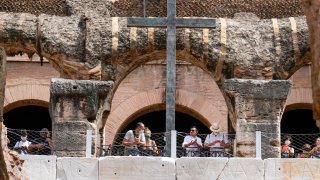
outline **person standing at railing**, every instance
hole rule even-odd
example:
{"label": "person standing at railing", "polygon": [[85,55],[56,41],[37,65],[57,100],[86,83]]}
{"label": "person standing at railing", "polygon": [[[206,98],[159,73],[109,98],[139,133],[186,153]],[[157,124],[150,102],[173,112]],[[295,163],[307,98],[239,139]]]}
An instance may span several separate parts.
{"label": "person standing at railing", "polygon": [[206,148],[210,148],[210,156],[215,157],[225,157],[226,153],[225,154],[225,149],[229,147],[229,143],[228,138],[226,134],[222,132],[220,132],[221,130],[219,123],[213,123],[210,129],[212,132],[211,134],[207,135],[205,140],[204,145]]}
{"label": "person standing at railing", "polygon": [[145,140],[146,138],[145,144],[143,148],[143,149],[145,153],[144,155],[150,155],[148,156],[158,155],[158,150],[157,145],[155,141],[151,139],[151,134],[152,134],[150,129],[146,127],[144,131],[145,135]]}
{"label": "person standing at railing", "polygon": [[320,138],[319,136],[316,140],[316,145],[310,152],[310,153],[312,156],[312,158],[320,159]]}
{"label": "person standing at railing", "polygon": [[15,149],[19,154],[23,155],[28,154],[28,148],[31,143],[31,141],[30,143],[27,139],[27,132],[24,128],[22,131],[21,129],[21,133],[20,136],[21,140],[17,142],[16,143],[14,147],[14,151]]}
{"label": "person standing at railing", "polygon": [[292,138],[290,136],[286,136],[284,140],[285,140],[281,147],[281,158],[290,158],[294,157],[294,148],[290,147],[290,145],[292,142]]}
{"label": "person standing at railing", "polygon": [[42,155],[51,155],[52,143],[52,141],[50,137],[50,133],[48,129],[46,128],[42,128],[40,132],[40,137],[33,140],[31,145],[28,148],[29,151],[33,153],[31,154]]}
{"label": "person standing at railing", "polygon": [[197,136],[198,134],[198,130],[196,126],[192,126],[190,129],[190,135],[185,136],[182,146],[182,147],[186,148],[186,156],[189,157],[196,157],[200,156],[200,149],[202,146],[202,142],[201,138]]}
{"label": "person standing at railing", "polygon": [[138,148],[143,147],[145,144],[145,138],[144,131],[145,127],[143,123],[142,122],[138,122],[140,123],[137,123],[135,128],[136,129],[127,131],[122,142],[122,143],[125,147],[124,154],[126,156],[136,156],[140,153]]}
{"label": "person standing at railing", "polygon": [[301,153],[300,151],[297,155],[297,158],[310,158],[310,156],[311,146],[308,144],[304,144],[301,148]]}

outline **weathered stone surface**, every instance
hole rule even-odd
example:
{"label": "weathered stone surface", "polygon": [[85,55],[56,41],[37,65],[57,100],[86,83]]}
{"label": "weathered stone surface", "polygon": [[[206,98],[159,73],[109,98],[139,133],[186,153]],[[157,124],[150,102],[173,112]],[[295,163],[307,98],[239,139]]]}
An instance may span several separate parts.
{"label": "weathered stone surface", "polygon": [[[113,16],[143,16],[142,1],[136,0],[106,0],[102,1],[86,0],[36,0],[38,1],[18,0],[14,1],[10,0],[2,0],[0,4],[0,11],[13,12],[23,12],[32,13],[38,15],[43,13],[48,14],[62,16],[67,16],[71,14],[76,15],[84,13],[97,14],[101,16],[107,16],[109,13]],[[177,0],[177,15],[180,17],[189,17],[193,16],[204,17],[233,17],[234,14],[238,12],[252,12],[257,14],[262,18],[284,17],[288,17],[302,15],[303,13],[298,0],[276,0],[272,1],[248,0],[239,1],[233,0],[221,0],[217,1],[207,0],[200,1],[194,0],[191,1]],[[166,1],[152,1],[147,3],[146,16],[159,17],[166,16]]]}
{"label": "weathered stone surface", "polygon": [[31,13],[36,15],[43,14],[48,14],[60,16],[64,16],[69,15],[68,10],[66,6],[65,0],[39,0],[35,1],[23,0],[13,0],[15,1],[9,0],[2,0],[0,3],[0,11],[10,12],[19,13]]}
{"label": "weathered stone surface", "polygon": [[[100,142],[98,134],[98,131],[103,128],[106,119],[98,118],[101,116],[97,116],[98,110],[102,111],[107,111],[103,106],[109,91],[112,86],[113,82],[77,80],[79,81],[61,79],[52,79],[51,88],[51,101],[50,112],[53,123],[53,146],[54,154],[58,156],[85,156],[86,136],[86,130],[91,129],[93,132],[93,142],[97,148]],[[92,151],[96,153],[98,152]]]}
{"label": "weathered stone surface", "polygon": [[141,179],[145,180],[149,179],[162,180],[175,180],[175,160],[171,158],[144,157],[113,157],[109,156],[111,157],[107,157],[99,159],[99,179]]}
{"label": "weathered stone surface", "polygon": [[22,159],[25,161],[23,165],[23,169],[26,171],[27,177],[31,180],[39,180],[43,179],[50,180],[56,180],[56,156],[52,156],[32,155],[22,155],[21,158]]}
{"label": "weathered stone surface", "polygon": [[25,52],[31,54],[37,51],[36,42],[37,44],[37,24],[38,20],[35,15],[27,14],[26,13],[20,14],[6,13],[0,12],[0,45],[4,47],[8,55],[14,55],[20,52]]}
{"label": "weathered stone surface", "polygon": [[83,62],[84,57],[85,31],[86,26],[84,21],[81,17],[77,16],[66,17],[62,17],[52,16],[43,14],[38,17],[39,26],[39,30],[41,34],[40,41],[41,50],[41,54],[49,59],[59,59],[59,61],[67,60],[65,61]]}
{"label": "weathered stone surface", "polygon": [[196,158],[182,158],[176,159],[176,169],[177,175],[176,175],[178,180],[191,179],[201,179],[205,180],[214,179],[219,179],[223,170],[227,165],[228,161],[229,161],[228,158],[198,158],[194,157]]}
{"label": "weathered stone surface", "polygon": [[262,131],[262,158],[275,157],[280,157],[280,122],[284,109],[287,96],[291,87],[291,82],[284,80],[270,80],[272,81],[261,80],[227,79],[224,84],[224,89],[226,93],[226,99],[229,110],[229,115],[233,125],[236,130],[236,146],[237,156],[244,157],[255,157],[255,146],[255,131]]}
{"label": "weathered stone surface", "polygon": [[181,158],[176,160],[177,178],[182,180],[186,179],[213,179],[238,180],[242,179],[246,180],[251,179],[264,179],[264,167],[263,160],[256,159],[242,158],[229,158],[231,159],[225,158]]}
{"label": "weathered stone surface", "polygon": [[290,179],[295,180],[302,179],[315,180],[320,179],[320,161],[316,159],[301,159],[297,158],[299,159],[268,159],[264,160],[265,162],[265,180],[275,180]]}
{"label": "weathered stone surface", "polygon": [[57,180],[98,180],[98,159],[90,158],[57,158]]}
{"label": "weathered stone surface", "polygon": [[100,108],[109,92],[112,87],[113,83],[109,81],[102,81],[72,80],[54,78],[51,82],[51,105],[50,110],[52,118],[54,118],[54,122],[69,121],[86,121],[91,122],[95,121],[97,111]]}
{"label": "weathered stone surface", "polygon": [[309,29],[310,37],[311,58],[312,60],[312,80],[311,78],[312,85],[313,107],[313,117],[316,121],[317,126],[320,128],[320,87],[319,83],[320,73],[320,60],[319,62],[320,56],[319,50],[320,46],[320,28],[319,26],[320,16],[319,12],[320,8],[320,2],[317,0],[304,0],[302,1],[303,3],[304,9],[307,19]]}

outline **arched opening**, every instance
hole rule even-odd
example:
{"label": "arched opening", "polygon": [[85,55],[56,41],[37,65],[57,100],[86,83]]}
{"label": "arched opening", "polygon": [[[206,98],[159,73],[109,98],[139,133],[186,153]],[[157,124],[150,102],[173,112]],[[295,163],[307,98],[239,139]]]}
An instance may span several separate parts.
{"label": "arched opening", "polygon": [[[113,142],[113,149],[112,153],[116,155],[121,155],[123,151],[123,147],[121,146],[125,133],[129,130],[133,130],[138,122],[143,122],[152,132],[152,138],[156,143],[160,151],[164,149],[165,145],[165,139],[166,123],[165,119],[166,115],[166,110],[157,110],[155,111],[149,112],[136,117],[131,121],[126,126],[121,128],[120,133],[116,134],[115,138]],[[200,120],[184,111],[176,111],[175,128],[178,132],[177,137],[177,142],[178,154],[184,151],[181,146],[183,142],[185,135],[189,134],[191,126],[195,126],[198,128],[199,134],[205,135],[210,133],[209,128]],[[202,143],[204,140],[202,138]]]}
{"label": "arched opening", "polygon": [[7,128],[16,129],[24,129],[38,131],[44,128],[51,130],[52,122],[49,113],[48,108],[39,106],[29,105],[28,106],[24,106],[13,109],[5,113],[4,114],[4,123]]}
{"label": "arched opening", "polygon": [[296,134],[305,134],[320,133],[319,129],[316,125],[316,123],[312,116],[312,110],[308,109],[296,109],[294,110],[286,111],[283,115],[281,122],[281,132],[283,133]]}
{"label": "arched opening", "polygon": [[294,149],[295,153],[297,153],[301,152],[303,144],[309,144],[313,148],[316,138],[320,136],[320,132],[318,126],[317,128],[315,120],[313,120],[312,113],[313,113],[311,109],[289,109],[291,110],[285,112],[283,115],[281,122],[281,132],[282,142],[283,144],[285,136],[289,136],[293,139],[291,145]]}
{"label": "arched opening", "polygon": [[39,137],[39,132],[42,128],[46,128],[51,131],[52,126],[52,122],[50,117],[49,112],[47,107],[36,106],[32,105],[26,105],[28,106],[24,106],[18,107],[7,112],[3,114],[4,122],[5,126],[8,128],[7,131],[7,138],[8,136],[10,143],[7,145],[11,148],[13,148],[16,142],[20,141],[20,130],[22,129],[26,129],[28,134],[28,139],[29,141]]}
{"label": "arched opening", "polygon": [[[153,133],[157,133],[164,132],[166,131],[165,122],[166,117],[165,119],[166,114],[165,110],[162,110],[158,111],[154,111],[140,116],[135,119],[124,128],[121,133],[124,133],[131,129],[134,129],[136,124],[139,122],[144,122],[145,126],[150,128]],[[176,122],[175,126],[177,131],[180,132],[189,132],[191,126],[197,126],[198,129],[200,134],[208,133],[210,132],[207,126],[204,124],[199,120],[185,113],[180,112],[176,112]]]}

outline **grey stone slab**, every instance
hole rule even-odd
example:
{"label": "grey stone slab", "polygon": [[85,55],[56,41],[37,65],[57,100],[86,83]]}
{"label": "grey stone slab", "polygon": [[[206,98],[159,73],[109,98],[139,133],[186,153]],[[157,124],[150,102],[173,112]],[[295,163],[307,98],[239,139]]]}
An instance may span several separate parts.
{"label": "grey stone slab", "polygon": [[98,159],[92,158],[75,158],[68,157],[64,158],[58,158],[57,161],[57,180],[98,180]]}
{"label": "grey stone slab", "polygon": [[176,160],[177,178],[177,180],[192,180],[190,179],[207,180],[217,179],[220,177],[223,170],[226,166],[228,162],[228,158],[208,158],[186,157],[184,158],[180,158]]}
{"label": "grey stone slab", "polygon": [[25,160],[23,164],[23,168],[26,173],[26,177],[31,180],[56,180],[56,161],[57,157],[55,156],[35,155],[22,155],[19,157],[23,160]]}
{"label": "grey stone slab", "polygon": [[107,157],[99,159],[99,179],[102,180],[108,179],[117,180],[151,180],[149,179],[156,180],[176,180],[175,173],[175,160],[172,158],[150,157],[113,157],[109,156],[111,157]]}
{"label": "grey stone slab", "polygon": [[296,180],[319,180],[320,178],[320,161],[317,159],[302,159],[298,158],[292,159],[283,159],[276,158],[272,159],[268,159],[264,160],[265,162],[265,180],[281,180],[285,179]]}

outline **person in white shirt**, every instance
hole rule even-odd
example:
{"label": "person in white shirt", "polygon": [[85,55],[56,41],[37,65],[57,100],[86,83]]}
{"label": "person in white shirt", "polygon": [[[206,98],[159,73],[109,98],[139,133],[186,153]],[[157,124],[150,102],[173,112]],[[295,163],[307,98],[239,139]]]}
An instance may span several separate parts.
{"label": "person in white shirt", "polygon": [[229,143],[227,135],[224,133],[220,132],[220,127],[218,123],[213,123],[210,129],[213,132],[207,136],[205,140],[204,145],[206,148],[210,148],[210,156],[217,157],[224,157],[225,155],[225,147],[226,149],[229,145]]}
{"label": "person in white shirt", "polygon": [[186,148],[186,156],[189,157],[195,157],[200,156],[200,148],[202,147],[202,143],[201,138],[197,137],[198,131],[198,130],[196,126],[192,126],[190,130],[190,135],[187,135],[184,139],[182,146],[182,147]]}
{"label": "person in white shirt", "polygon": [[21,137],[21,141],[16,142],[15,147],[14,145],[14,150],[16,150],[19,154],[23,155],[28,154],[28,148],[31,143],[31,141],[30,143],[27,139],[27,132],[26,130],[22,130],[21,132],[20,139]]}
{"label": "person in white shirt", "polygon": [[125,147],[124,154],[126,156],[136,156],[140,154],[139,147],[143,147],[144,146],[146,141],[145,138],[144,132],[145,126],[142,122],[138,122],[136,125],[136,127],[134,130],[130,130],[126,133],[122,142],[122,143]]}

